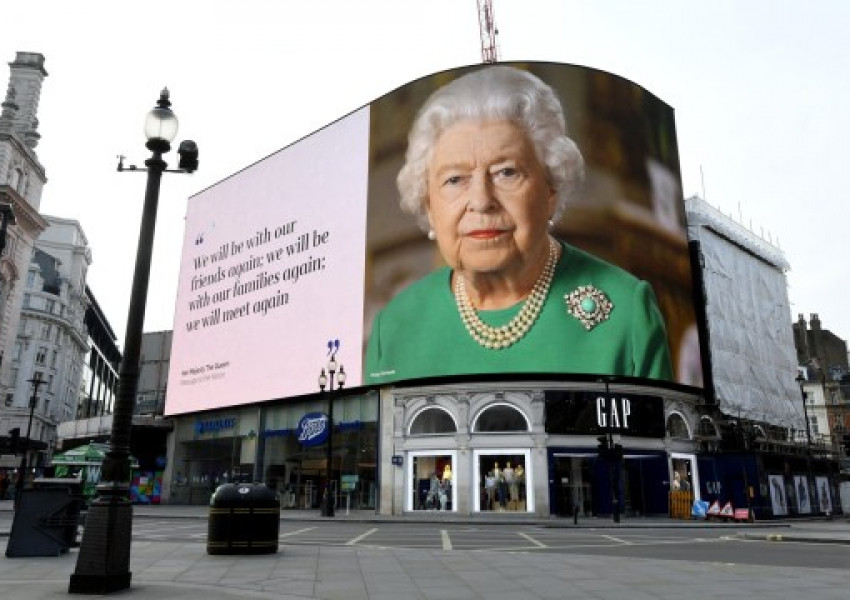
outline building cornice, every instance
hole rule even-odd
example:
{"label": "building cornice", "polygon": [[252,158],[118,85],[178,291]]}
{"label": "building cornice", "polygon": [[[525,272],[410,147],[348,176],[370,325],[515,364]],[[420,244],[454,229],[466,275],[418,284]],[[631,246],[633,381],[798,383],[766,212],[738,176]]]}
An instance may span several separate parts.
{"label": "building cornice", "polygon": [[40,162],[34,150],[27,145],[15,132],[6,131],[0,130],[0,144],[5,142],[13,146],[21,154],[25,156],[31,167],[35,170],[42,181],[46,183],[47,180],[45,168]]}
{"label": "building cornice", "polygon": [[0,186],[0,203],[11,204],[15,217],[15,226],[28,234],[31,240],[35,240],[41,232],[45,230],[49,224],[15,189],[5,183]]}

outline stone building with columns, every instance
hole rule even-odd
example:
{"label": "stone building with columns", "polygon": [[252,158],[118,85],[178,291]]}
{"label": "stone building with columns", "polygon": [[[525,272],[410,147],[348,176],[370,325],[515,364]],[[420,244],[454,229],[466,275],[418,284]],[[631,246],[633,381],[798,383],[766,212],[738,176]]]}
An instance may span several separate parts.
{"label": "stone building with columns", "polygon": [[42,83],[47,75],[44,65],[44,56],[36,53],[18,52],[14,61],[9,63],[11,75],[0,115],[0,205],[9,206],[14,221],[5,216],[5,246],[0,257],[0,397],[6,400],[12,391],[8,356],[13,352],[18,330],[24,291],[22,283],[26,281],[34,242],[48,225],[39,212],[43,187],[47,180],[45,170],[35,151],[39,140],[37,113]]}

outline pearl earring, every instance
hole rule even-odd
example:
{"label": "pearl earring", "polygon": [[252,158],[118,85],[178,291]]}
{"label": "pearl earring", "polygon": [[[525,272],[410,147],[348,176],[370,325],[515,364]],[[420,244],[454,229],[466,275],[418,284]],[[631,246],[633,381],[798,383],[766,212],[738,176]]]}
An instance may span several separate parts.
{"label": "pearl earring", "polygon": [[548,226],[550,230],[554,228],[555,227],[555,223],[554,220],[550,219],[548,221]]}
{"label": "pearl earring", "polygon": [[429,229],[427,236],[430,241],[432,241],[436,240],[436,234],[434,230],[432,228],[430,231]]}

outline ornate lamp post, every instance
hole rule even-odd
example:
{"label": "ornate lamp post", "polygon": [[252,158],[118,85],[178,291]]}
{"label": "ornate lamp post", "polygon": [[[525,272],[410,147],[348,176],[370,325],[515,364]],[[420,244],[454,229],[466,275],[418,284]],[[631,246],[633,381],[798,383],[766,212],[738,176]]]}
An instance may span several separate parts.
{"label": "ornate lamp post", "polygon": [[812,443],[807,406],[808,395],[804,389],[804,384],[806,380],[802,373],[799,373],[796,379],[800,388],[802,401],[803,405],[806,430],[806,437],[807,441],[806,452],[807,471],[808,475],[807,484],[809,486],[813,485],[814,482],[811,463],[812,459],[811,455],[812,451]]}
{"label": "ornate lamp post", "polygon": [[129,567],[132,521],[132,506],[130,502],[130,440],[133,407],[138,386],[140,354],[161,177],[163,172],[192,172],[197,169],[197,146],[191,141],[182,142],[178,151],[180,159],[177,171],[169,171],[162,155],[168,152],[177,132],[178,122],[170,107],[168,88],[162,91],[156,107],[147,114],[144,129],[147,140],[146,146],[153,154],[144,164],[148,168],[124,167],[122,156],[119,160],[118,171],[147,172],[147,181],[120,373],[108,450],[102,468],[101,481],[97,488],[97,496],[90,506],[75,570],[70,579],[69,593],[104,594],[129,588],[131,579]]}
{"label": "ornate lamp post", "polygon": [[16,485],[16,506],[20,501],[28,467],[28,456],[30,445],[31,431],[34,412],[38,399],[38,391],[39,387],[47,382],[41,379],[41,372],[35,372],[32,379],[26,380],[33,386],[33,390],[29,405],[30,410],[27,431],[20,465]]}
{"label": "ornate lamp post", "polygon": [[804,389],[804,384],[806,379],[800,372],[796,379],[799,385],[803,404],[807,443],[808,449],[810,450],[812,442],[811,438],[809,421],[807,407],[807,394]]}
{"label": "ornate lamp post", "polygon": [[346,375],[343,365],[339,364],[337,373],[336,351],[334,350],[331,355],[326,368],[321,371],[318,380],[320,390],[324,395],[325,389],[329,382],[328,395],[328,433],[326,451],[326,483],[321,502],[320,510],[322,516],[334,517],[334,501],[331,488],[332,466],[333,429],[334,387],[334,379],[336,374],[339,391],[343,389],[346,379]]}

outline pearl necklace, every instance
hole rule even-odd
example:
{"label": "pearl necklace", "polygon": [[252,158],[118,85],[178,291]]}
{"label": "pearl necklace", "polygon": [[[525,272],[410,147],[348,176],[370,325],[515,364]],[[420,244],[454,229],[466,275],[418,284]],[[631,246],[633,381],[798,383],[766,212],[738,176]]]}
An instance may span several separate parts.
{"label": "pearl necklace", "polygon": [[546,300],[558,260],[560,247],[558,243],[549,238],[549,254],[544,268],[519,312],[510,322],[499,327],[490,326],[482,321],[467,295],[463,275],[457,274],[455,284],[456,302],[461,319],[471,337],[483,347],[496,350],[509,347],[521,340],[535,323]]}

